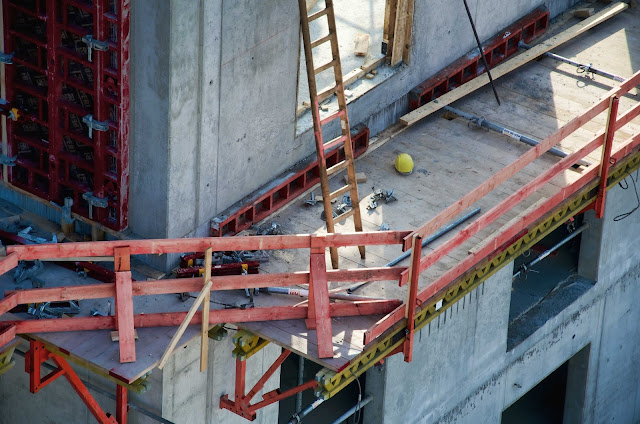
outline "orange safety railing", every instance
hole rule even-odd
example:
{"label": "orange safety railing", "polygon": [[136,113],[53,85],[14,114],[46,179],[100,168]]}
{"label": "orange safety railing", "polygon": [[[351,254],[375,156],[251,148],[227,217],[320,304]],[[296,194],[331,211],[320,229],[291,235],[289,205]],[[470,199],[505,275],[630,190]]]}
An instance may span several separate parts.
{"label": "orange safety railing", "polygon": [[[115,297],[115,316],[108,316],[1,321],[0,347],[19,334],[45,332],[111,329],[119,331],[120,362],[135,362],[134,327],[179,326],[187,316],[187,312],[157,313],[134,315],[132,297],[137,296],[202,291],[203,278],[172,279],[140,282],[132,282],[129,263],[131,255],[201,252],[210,248],[214,251],[295,249],[310,249],[310,271],[270,274],[219,276],[211,277],[211,290],[229,290],[309,284],[309,304],[301,306],[261,307],[243,310],[229,309],[211,311],[209,324],[296,319],[307,319],[308,328],[316,328],[320,357],[333,357],[331,317],[384,314],[388,313],[401,304],[399,300],[367,300],[329,304],[328,282],[352,282],[398,280],[407,267],[387,267],[327,270],[325,264],[325,248],[358,245],[382,245],[401,244],[408,231],[386,231],[380,232],[345,234],[265,236],[152,240],[136,240],[6,246],[6,257],[0,261],[0,275],[17,266],[19,260],[51,260],[55,259],[86,260],[115,259],[115,283],[81,285],[23,290],[6,291],[4,299],[0,300],[0,316],[21,304]],[[201,313],[193,315],[192,324],[202,323],[202,317]]]}
{"label": "orange safety railing", "polygon": [[[600,162],[589,167],[578,180],[563,188],[541,205],[503,232],[495,236],[492,241],[470,255],[456,266],[446,272],[424,289],[414,295],[417,303],[421,304],[453,282],[493,252],[515,237],[561,202],[602,175],[597,204],[597,214],[600,218],[603,212],[606,180],[611,163],[619,160],[626,156],[640,144],[640,132],[627,140],[612,153],[612,145],[615,132],[640,115],[640,103],[636,104],[618,118],[617,114],[619,98],[640,84],[640,71],[619,86],[611,90],[586,111],[566,124],[548,137],[453,204],[404,238],[404,249],[409,249],[415,236],[425,237],[431,234],[450,219],[454,217],[538,158],[551,148],[601,113],[608,109],[607,127],[602,130],[580,149],[564,158],[474,221],[428,255],[421,258],[417,272],[423,272],[454,249],[479,232],[487,227],[554,178],[600,147],[604,146],[602,158]],[[412,316],[407,315],[405,308],[401,306],[370,328],[365,334],[365,343],[371,341],[407,316],[411,320]],[[409,278],[410,270],[402,272],[401,285],[405,285]],[[409,290],[416,291],[417,287],[412,285]]]}

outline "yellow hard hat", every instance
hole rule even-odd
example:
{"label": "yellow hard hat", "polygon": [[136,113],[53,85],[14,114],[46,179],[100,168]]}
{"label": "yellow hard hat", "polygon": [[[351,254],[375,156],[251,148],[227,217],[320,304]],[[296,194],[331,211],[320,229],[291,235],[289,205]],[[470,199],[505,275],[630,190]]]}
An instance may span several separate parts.
{"label": "yellow hard hat", "polygon": [[396,158],[395,163],[395,167],[397,171],[403,174],[408,175],[413,172],[414,163],[412,158],[409,154],[401,153]]}

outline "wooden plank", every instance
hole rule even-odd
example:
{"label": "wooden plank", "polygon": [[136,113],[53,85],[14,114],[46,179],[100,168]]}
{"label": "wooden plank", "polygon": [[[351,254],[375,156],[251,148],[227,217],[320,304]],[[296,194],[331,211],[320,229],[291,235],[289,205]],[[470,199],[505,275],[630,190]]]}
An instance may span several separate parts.
{"label": "wooden plank", "polygon": [[[495,234],[499,234],[504,232],[512,226],[538,208],[545,203],[549,199],[543,198],[533,204],[513,218],[497,230]],[[490,237],[486,239],[480,244],[475,246],[468,250],[468,254],[475,254],[479,251],[484,249],[488,245],[492,245],[494,250],[501,246],[495,246],[495,239]]]}
{"label": "wooden plank", "polygon": [[[493,68],[491,71],[494,81],[560,45],[585,32],[628,8],[627,3],[617,2],[598,13],[561,33],[547,40]],[[420,120],[474,91],[488,84],[490,79],[484,74],[455,89],[401,117],[400,122],[407,126],[413,125]]]}
{"label": "wooden plank", "polygon": [[413,20],[414,6],[415,0],[408,0],[407,11],[407,16],[405,20],[405,35],[403,53],[403,61],[409,65],[411,61],[411,46],[412,36]]}
{"label": "wooden plank", "polygon": [[[31,245],[14,245],[6,247],[8,255],[0,263],[0,272],[5,272],[17,265],[18,260],[30,260],[50,258],[106,256],[112,256],[116,247],[129,247],[131,255],[178,253],[198,251],[203,251],[210,247],[215,251],[244,250],[270,250],[310,248],[310,237],[308,233],[296,235],[287,235],[232,237],[191,238],[169,239],[127,240]],[[357,232],[353,233],[333,234],[325,239],[328,247],[337,246],[373,244],[387,244],[396,243],[396,238],[401,232],[392,231],[375,234]],[[18,255],[12,257],[13,252]]]}
{"label": "wooden plank", "polygon": [[318,353],[320,358],[333,357],[332,331],[331,320],[329,309],[329,301],[328,286],[326,270],[325,254],[323,248],[319,253],[310,253],[310,270],[311,274],[310,283],[310,295],[313,294],[309,299],[309,304],[313,303],[315,315],[315,327],[317,335]]}
{"label": "wooden plank", "polygon": [[129,271],[121,271],[115,273],[115,303],[117,326],[117,330],[119,334],[120,362],[123,363],[136,361],[135,339],[134,330],[134,319],[131,272]]}
{"label": "wooden plank", "polygon": [[18,264],[19,259],[19,255],[14,253],[8,252],[9,254],[5,257],[0,260],[0,275],[1,275],[16,267]]}
{"label": "wooden plank", "polygon": [[159,369],[162,369],[166,363],[182,335],[194,316],[198,308],[210,290],[212,283],[210,279],[205,285],[186,315],[164,353],[158,366]]}
{"label": "wooden plank", "polygon": [[[115,316],[83,317],[51,319],[2,320],[6,326],[15,325],[18,334],[55,332],[66,331],[111,330],[116,329]],[[272,306],[247,309],[216,309],[215,313],[210,314],[209,324],[235,323],[297,319],[305,319],[308,314],[308,306]],[[378,300],[335,303],[329,304],[329,316],[334,317],[345,317],[386,314],[400,305],[400,301],[396,299],[390,300]],[[189,312],[172,312],[141,314],[134,315],[133,323],[136,328],[171,326],[178,326],[184,324],[186,319],[190,318],[185,326],[192,324],[196,325],[202,323],[202,315],[194,311],[194,315]]]}
{"label": "wooden plank", "polygon": [[398,0],[392,49],[391,56],[391,66],[394,66],[403,60],[405,49],[406,35],[409,5],[410,0]]}
{"label": "wooden plank", "polygon": [[14,324],[4,329],[0,330],[0,347],[2,347],[6,345],[14,340],[17,334],[16,332],[17,328]]}
{"label": "wooden plank", "polygon": [[18,292],[13,292],[11,293],[5,293],[5,297],[0,300],[0,316],[8,312],[19,304],[18,300],[19,296]]}
{"label": "wooden plank", "polygon": [[[201,373],[207,369],[208,356],[208,343],[209,341],[208,332],[210,328],[209,321],[210,297],[210,291],[206,289],[203,301],[202,314],[203,317],[201,327],[201,345],[200,368]],[[211,281],[212,253],[212,249],[208,248],[205,252],[205,264],[204,262],[205,272],[203,282],[203,290]]]}

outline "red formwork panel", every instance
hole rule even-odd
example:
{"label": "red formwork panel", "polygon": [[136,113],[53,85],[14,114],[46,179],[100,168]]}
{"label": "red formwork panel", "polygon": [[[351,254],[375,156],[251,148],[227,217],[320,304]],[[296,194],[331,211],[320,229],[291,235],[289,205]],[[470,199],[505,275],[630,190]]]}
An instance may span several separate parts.
{"label": "red formwork panel", "polygon": [[[212,220],[210,232],[212,237],[231,236],[248,228],[253,224],[262,220],[316,184],[320,182],[318,163],[316,160],[272,188],[253,199],[239,206],[234,206]],[[369,137],[369,128],[363,125],[359,125],[351,129],[351,136],[354,158],[358,157],[368,149]],[[328,168],[344,160],[344,149],[342,145],[325,153],[326,164]]]}
{"label": "red formwork panel", "polygon": [[[457,87],[475,78],[486,71],[480,55],[476,49],[442,70],[413,89],[409,93],[409,109],[413,110]],[[545,7],[541,6],[499,33],[484,44],[483,48],[488,64],[492,68],[518,51],[520,41],[528,43],[542,35],[547,30],[549,23],[549,12]]]}
{"label": "red formwork panel", "polygon": [[8,180],[13,185],[62,206],[66,197],[73,198],[73,211],[114,230],[123,230],[127,225],[128,194],[129,96],[129,0],[3,0],[4,32],[4,52],[15,53],[11,64],[5,65],[6,73],[7,100],[19,109],[23,116],[16,122],[7,119],[8,156],[17,156],[16,165],[9,168]]}

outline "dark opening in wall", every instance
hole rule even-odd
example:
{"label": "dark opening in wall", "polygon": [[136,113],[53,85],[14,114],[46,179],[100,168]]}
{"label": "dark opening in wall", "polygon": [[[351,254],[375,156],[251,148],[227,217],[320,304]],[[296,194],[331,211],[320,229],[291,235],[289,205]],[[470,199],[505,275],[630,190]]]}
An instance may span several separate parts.
{"label": "dark opening in wall", "polygon": [[[306,424],[321,424],[332,423],[344,413],[357,404],[360,392],[361,398],[365,398],[365,373],[359,379],[360,385],[355,381],[326,401],[302,420]],[[280,388],[283,392],[298,385],[298,375],[300,367],[300,356],[292,353],[281,366]],[[279,401],[279,424],[287,424],[291,417],[296,411],[296,395]],[[320,365],[303,358],[303,383],[315,379],[316,373],[322,369]],[[316,400],[313,390],[305,390],[302,397],[302,410]],[[363,424],[363,409],[342,422],[346,424]]]}
{"label": "dark opening in wall", "polygon": [[577,215],[574,220],[560,226],[522,255],[515,260],[509,316],[507,351],[512,349],[592,287],[595,282],[578,274],[581,240],[583,232],[588,230],[588,226],[583,219],[583,215]]}
{"label": "dark opening in wall", "polygon": [[536,424],[540,423],[551,424],[559,424],[573,422],[581,422],[588,371],[588,365],[590,353],[590,345],[587,345],[530,390],[508,408],[503,411],[501,424]]}

